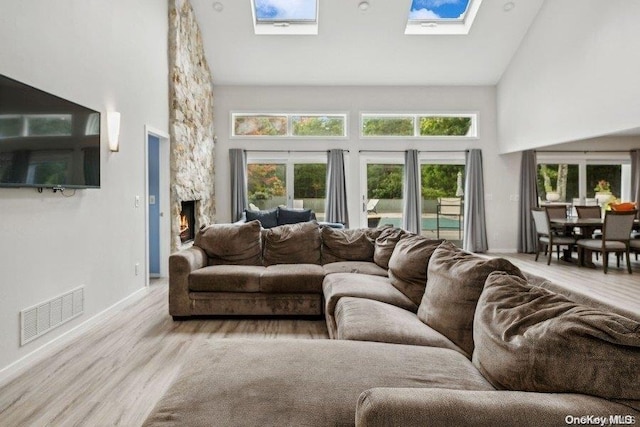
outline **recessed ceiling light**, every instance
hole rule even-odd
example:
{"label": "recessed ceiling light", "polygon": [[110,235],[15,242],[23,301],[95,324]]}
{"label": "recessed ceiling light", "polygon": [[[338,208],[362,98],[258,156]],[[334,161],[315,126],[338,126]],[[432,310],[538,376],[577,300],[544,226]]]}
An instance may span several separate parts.
{"label": "recessed ceiling light", "polygon": [[515,4],[513,1],[509,1],[504,4],[503,9],[506,12],[508,12],[515,8]]}
{"label": "recessed ceiling light", "polygon": [[213,9],[217,12],[222,12],[224,8],[224,6],[221,2],[217,1],[213,3]]}
{"label": "recessed ceiling light", "polygon": [[362,11],[365,11],[369,9],[370,5],[368,1],[362,1],[358,4],[358,8]]}

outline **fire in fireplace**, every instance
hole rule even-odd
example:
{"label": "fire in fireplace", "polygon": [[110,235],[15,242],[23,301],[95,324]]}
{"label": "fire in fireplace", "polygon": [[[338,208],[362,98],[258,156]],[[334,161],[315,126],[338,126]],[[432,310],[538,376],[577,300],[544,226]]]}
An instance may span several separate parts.
{"label": "fire in fireplace", "polygon": [[195,235],[195,201],[181,201],[180,226],[180,239],[182,243],[188,242],[194,239]]}

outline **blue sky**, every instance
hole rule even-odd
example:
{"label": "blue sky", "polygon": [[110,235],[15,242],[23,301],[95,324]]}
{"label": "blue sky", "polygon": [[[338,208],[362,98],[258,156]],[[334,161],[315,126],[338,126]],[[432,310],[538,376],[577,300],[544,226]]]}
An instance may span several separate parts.
{"label": "blue sky", "polygon": [[440,19],[444,18],[455,19],[459,18],[465,11],[470,0],[413,0],[409,16],[409,19]]}
{"label": "blue sky", "polygon": [[255,0],[256,16],[258,20],[315,20],[316,16],[316,0]]}

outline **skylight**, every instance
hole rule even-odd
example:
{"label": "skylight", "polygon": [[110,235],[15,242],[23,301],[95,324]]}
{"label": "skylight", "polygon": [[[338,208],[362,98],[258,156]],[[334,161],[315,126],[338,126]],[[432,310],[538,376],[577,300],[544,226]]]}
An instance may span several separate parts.
{"label": "skylight", "polygon": [[412,0],[411,8],[409,14],[405,34],[410,35],[439,35],[468,34],[478,9],[482,0]]}
{"label": "skylight", "polygon": [[277,35],[290,34],[294,34],[298,35],[310,34],[314,35],[318,33],[318,0],[251,0],[254,23],[255,34],[273,34]]}

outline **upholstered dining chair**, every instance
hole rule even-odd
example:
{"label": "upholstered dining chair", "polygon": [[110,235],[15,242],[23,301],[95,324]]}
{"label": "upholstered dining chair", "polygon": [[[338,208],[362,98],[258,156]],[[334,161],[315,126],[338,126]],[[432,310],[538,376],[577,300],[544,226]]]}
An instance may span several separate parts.
{"label": "upholstered dining chair", "polygon": [[[592,238],[586,239],[579,239],[576,243],[578,247],[578,253],[580,266],[584,264],[584,260],[585,250],[599,252],[603,254],[603,267],[605,275],[608,269],[608,257],[609,253],[624,254],[626,258],[628,273],[632,273],[629,254],[630,252],[630,237],[637,210],[632,211],[607,211],[605,215],[602,234],[602,239],[596,239]],[[617,267],[621,258],[617,257]]]}
{"label": "upholstered dining chair", "polygon": [[[564,205],[548,205],[544,207],[546,210],[550,219],[567,219],[567,207]],[[551,224],[551,230],[557,234],[564,235],[565,233],[564,227],[560,225]]]}
{"label": "upholstered dining chair", "polygon": [[[587,219],[585,218],[600,219],[602,216],[602,211],[600,206],[596,205],[584,205],[582,206],[575,206],[576,212],[579,219]],[[596,228],[593,232],[591,236],[583,236],[589,238],[602,238],[602,230]]]}
{"label": "upholstered dining chair", "polygon": [[537,261],[542,248],[544,248],[548,254],[547,265],[550,265],[553,250],[553,246],[557,246],[557,255],[559,260],[560,254],[560,246],[567,246],[570,248],[575,244],[575,240],[573,237],[556,235],[551,228],[549,214],[546,208],[536,208],[531,210],[538,238],[537,252],[536,253],[535,261]]}

